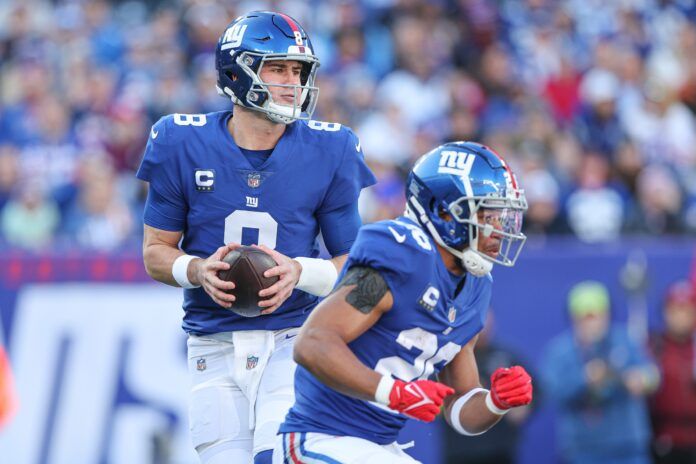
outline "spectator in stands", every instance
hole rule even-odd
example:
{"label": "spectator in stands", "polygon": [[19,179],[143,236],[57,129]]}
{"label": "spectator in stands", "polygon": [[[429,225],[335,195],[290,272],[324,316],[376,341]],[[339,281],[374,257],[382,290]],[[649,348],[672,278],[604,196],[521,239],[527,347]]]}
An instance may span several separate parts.
{"label": "spectator in stands", "polygon": [[598,464],[609,463],[644,464],[650,463],[649,444],[651,433],[645,396],[656,388],[659,376],[656,368],[648,359],[642,348],[629,339],[624,328],[610,327],[610,299],[606,287],[599,282],[585,281],[573,286],[568,297],[568,306],[573,329],[554,338],[546,348],[543,364],[544,391],[557,407],[557,435],[560,455],[564,462],[571,464]]}
{"label": "spectator in stands", "polygon": [[618,78],[611,72],[606,70],[596,68],[589,71],[582,79],[579,91],[584,106],[574,123],[573,130],[584,148],[600,154],[606,157],[613,158],[622,144],[628,139],[619,119],[616,108],[616,101],[621,90],[621,84]]}
{"label": "spectator in stands", "polygon": [[652,351],[661,372],[662,380],[660,387],[652,398],[650,404],[654,430],[653,450],[658,464],[693,464],[696,460],[696,291],[691,283],[685,280],[674,283],[668,290],[664,302],[664,314],[665,330],[651,338]]}
{"label": "spectator in stands", "polygon": [[[362,0],[354,2],[283,2],[283,8],[319,32],[315,51],[327,65],[320,72],[322,95],[315,117],[356,127],[364,136],[365,154],[389,165],[384,169],[402,176],[401,164],[409,164],[414,153],[452,139],[480,139],[508,154],[510,164],[520,163],[530,150],[538,153],[560,188],[558,217],[571,219],[579,204],[568,193],[585,151],[607,157],[609,175],[627,186],[621,200],[634,206],[627,231],[657,234],[664,230],[646,202],[637,197],[636,179],[656,175],[648,166],[657,162],[672,170],[682,197],[681,220],[665,230],[682,234],[696,230],[696,163],[696,6],[686,1],[611,2],[591,1],[404,1]],[[0,143],[17,147],[22,172],[28,171],[48,185],[65,222],[66,207],[79,185],[74,184],[77,166],[88,151],[106,151],[121,176],[131,176],[150,125],[164,113],[218,111],[223,101],[214,94],[211,61],[218,30],[241,11],[265,6],[256,2],[213,2],[208,0],[162,3],[140,1],[122,2],[102,0],[87,2],[0,2]],[[612,222],[595,241],[615,237],[620,214],[604,214]],[[375,196],[374,210],[390,209],[391,195]],[[615,196],[602,189],[601,204],[605,212]],[[571,231],[587,241],[589,232],[576,223]],[[132,208],[139,206],[119,191],[118,196]],[[563,229],[541,227],[540,233],[563,233]]]}
{"label": "spectator in stands", "polygon": [[68,212],[65,227],[65,233],[83,247],[92,249],[111,250],[118,248],[128,237],[134,227],[134,223],[132,215],[126,204],[118,193],[115,172],[107,160],[96,158],[86,158],[81,167],[79,195],[75,203]]}
{"label": "spectator in stands", "polygon": [[11,245],[21,248],[37,250],[44,249],[52,240],[59,225],[60,218],[59,211],[56,205],[46,194],[45,188],[38,179],[28,179],[18,183],[15,190],[15,195],[11,197],[0,213],[0,229],[7,242]]}
{"label": "spectator in stands", "polygon": [[619,237],[624,222],[625,208],[624,200],[619,191],[618,186],[610,182],[610,167],[609,160],[605,157],[593,152],[588,152],[582,158],[580,168],[577,174],[577,187],[569,196],[566,203],[568,223],[573,232],[582,240],[586,242],[599,242],[615,240]]}
{"label": "spectator in stands", "polygon": [[682,211],[682,191],[675,176],[667,166],[659,164],[652,164],[643,168],[636,180],[636,190],[635,195],[636,201],[627,219],[627,229],[632,232],[639,232],[657,235],[678,233],[684,227]]}

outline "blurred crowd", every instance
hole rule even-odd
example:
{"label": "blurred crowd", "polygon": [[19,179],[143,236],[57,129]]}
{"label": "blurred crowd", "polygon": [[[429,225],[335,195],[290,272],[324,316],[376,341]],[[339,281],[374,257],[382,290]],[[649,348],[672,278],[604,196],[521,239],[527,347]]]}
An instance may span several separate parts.
{"label": "blurred crowd", "polygon": [[625,234],[683,234],[696,232],[696,3],[692,0],[359,0],[216,1],[206,0],[153,1],[19,0],[0,3],[0,237],[12,246],[39,248],[64,243],[108,251],[140,237],[145,187],[134,178],[152,122],[169,113],[202,113],[226,109],[232,105],[215,92],[214,48],[219,35],[237,14],[255,9],[278,9],[296,18],[307,29],[322,63],[319,73],[320,98],[315,118],[347,124],[355,129],[379,182],[364,195],[361,210],[366,223],[400,214],[403,209],[404,174],[416,157],[444,141],[465,139],[483,141],[505,156],[517,174],[530,202],[525,227],[530,235],[573,234],[587,242],[612,241]]}
{"label": "blurred crowd", "polygon": [[652,333],[647,340],[626,327],[611,320],[610,313],[614,309],[607,287],[598,281],[579,282],[569,292],[568,305],[571,327],[548,343],[541,367],[543,390],[548,400],[556,406],[557,453],[562,462],[572,464],[622,463],[627,464],[693,464],[696,460],[696,289],[690,281],[675,281],[665,292],[662,308],[664,326],[661,331]]}

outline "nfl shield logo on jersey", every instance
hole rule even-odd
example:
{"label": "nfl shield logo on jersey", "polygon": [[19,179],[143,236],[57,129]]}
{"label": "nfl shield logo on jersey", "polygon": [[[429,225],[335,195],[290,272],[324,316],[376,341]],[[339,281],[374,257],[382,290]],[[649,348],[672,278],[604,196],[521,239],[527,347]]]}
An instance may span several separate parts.
{"label": "nfl shield logo on jersey", "polygon": [[204,371],[206,368],[206,359],[204,358],[198,358],[196,366],[198,371]]}
{"label": "nfl shield logo on jersey", "polygon": [[260,186],[261,180],[261,175],[258,173],[250,173],[252,174],[248,174],[247,181],[249,187],[253,188],[257,188]]}
{"label": "nfl shield logo on jersey", "polygon": [[450,323],[454,323],[454,322],[456,318],[456,308],[454,307],[450,307],[449,310],[448,315],[448,319]]}
{"label": "nfl shield logo on jersey", "polygon": [[248,355],[247,359],[246,368],[247,370],[251,370],[255,368],[257,366],[259,358],[257,356],[249,355]]}

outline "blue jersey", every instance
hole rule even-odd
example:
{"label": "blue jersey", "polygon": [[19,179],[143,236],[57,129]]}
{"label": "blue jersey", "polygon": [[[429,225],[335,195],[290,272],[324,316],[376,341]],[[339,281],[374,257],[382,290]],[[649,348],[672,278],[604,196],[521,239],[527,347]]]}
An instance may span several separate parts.
{"label": "blue jersey", "polygon": [[[392,221],[385,221],[365,226],[361,229],[351,251],[343,273],[352,266],[368,266],[378,271],[385,280],[393,296],[393,306],[366,332],[350,343],[349,347],[362,363],[382,374],[389,374],[406,382],[418,379],[425,379],[439,372],[483,327],[485,316],[490,302],[492,282],[490,275],[478,278],[471,275],[455,276],[447,270],[434,242],[426,232],[410,219],[402,217]],[[392,443],[408,418],[381,405],[349,397],[326,386],[303,367],[298,366],[295,377],[295,389],[296,401],[280,428],[280,432],[316,432],[339,436],[355,436],[381,444]]]}
{"label": "blue jersey", "polygon": [[[337,124],[314,121],[299,121],[289,125],[270,156],[259,168],[254,168],[235,143],[227,127],[232,112],[223,112],[195,115],[176,114],[164,117],[153,126],[137,177],[148,182],[150,187],[144,218],[146,225],[169,231],[184,231],[180,247],[188,254],[206,258],[226,243],[264,244],[289,257],[317,257],[319,253],[317,238],[322,216],[356,202],[361,189],[376,182],[365,162],[356,137],[350,129]],[[238,330],[274,330],[301,325],[318,298],[297,289],[272,315],[247,319],[217,305],[202,288],[184,290],[184,330],[198,334]],[[333,256],[349,252],[352,238],[328,250]]]}

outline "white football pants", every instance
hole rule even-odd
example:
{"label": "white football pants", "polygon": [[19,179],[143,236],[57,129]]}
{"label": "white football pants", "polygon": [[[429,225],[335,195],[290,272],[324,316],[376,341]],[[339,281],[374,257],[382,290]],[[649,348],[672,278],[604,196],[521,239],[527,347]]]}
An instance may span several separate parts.
{"label": "white football pants", "polygon": [[253,462],[253,456],[262,451],[273,449],[278,428],[294,401],[293,383],[295,367],[292,354],[293,340],[300,328],[291,328],[278,331],[249,331],[227,332],[202,336],[190,335],[188,339],[188,368],[192,386],[189,409],[189,422],[193,445],[204,464],[233,463],[245,464]]}
{"label": "white football pants", "polygon": [[293,432],[281,434],[277,437],[273,457],[273,464],[327,464],[420,464],[419,462],[404,452],[402,448],[409,447],[400,445],[395,442],[387,445],[381,445],[362,438],[343,436],[335,436],[319,433],[307,433]]}

